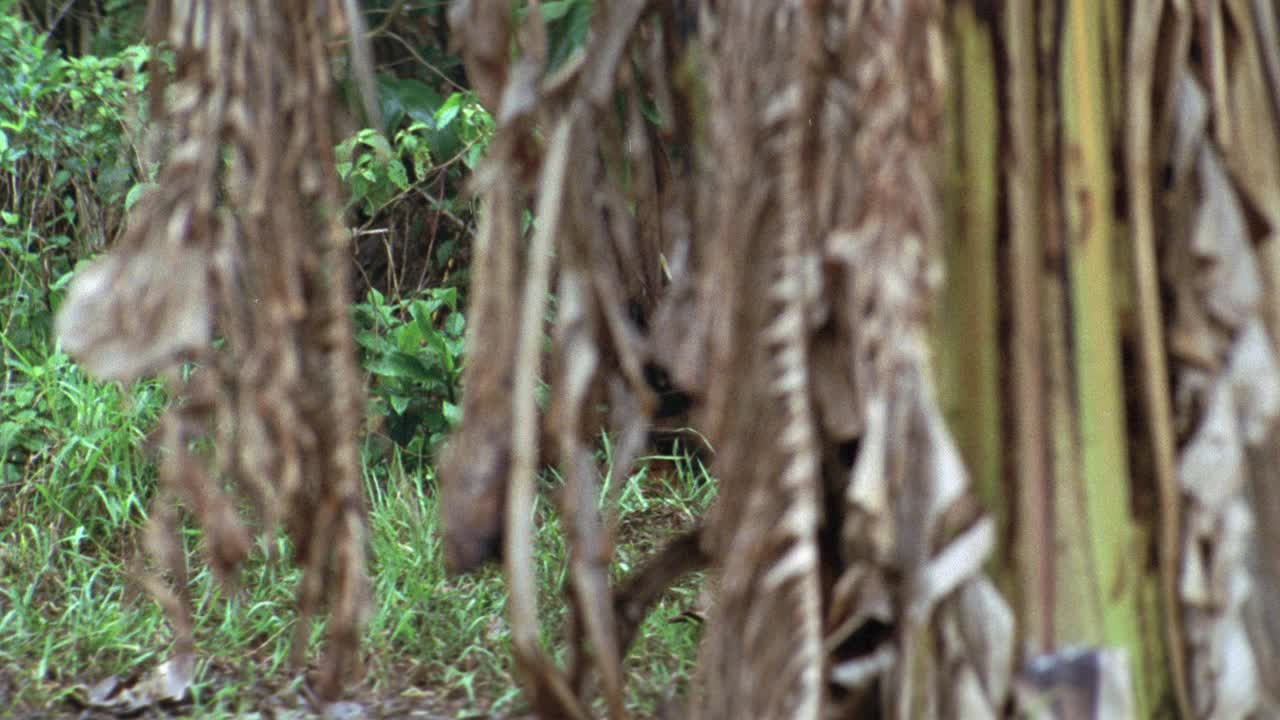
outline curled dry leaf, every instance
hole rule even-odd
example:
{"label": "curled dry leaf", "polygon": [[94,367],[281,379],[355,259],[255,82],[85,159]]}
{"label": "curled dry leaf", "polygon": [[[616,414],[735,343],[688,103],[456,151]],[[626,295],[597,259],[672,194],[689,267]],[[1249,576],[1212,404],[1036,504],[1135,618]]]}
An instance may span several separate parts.
{"label": "curled dry leaf", "polygon": [[157,246],[113,253],[95,261],[77,274],[57,317],[55,330],[64,350],[95,375],[103,379],[130,382],[205,351],[212,337],[205,255],[201,249],[166,243]]}
{"label": "curled dry leaf", "polygon": [[1179,460],[1179,477],[1184,491],[1198,500],[1202,507],[1219,508],[1244,486],[1243,446],[1234,399],[1228,378],[1221,378],[1210,391],[1201,425],[1181,453]]}
{"label": "curled dry leaf", "polygon": [[138,676],[127,678],[112,676],[90,686],[77,686],[72,689],[71,701],[88,710],[107,711],[119,716],[135,716],[145,711],[165,708],[188,700],[195,671],[195,658],[189,655],[179,655],[166,660],[150,670]]}
{"label": "curled dry leaf", "polygon": [[1206,146],[1201,148],[1198,160],[1201,204],[1197,212],[1190,243],[1193,254],[1211,269],[1200,277],[1205,294],[1204,301],[1210,314],[1216,320],[1235,331],[1258,311],[1262,293],[1262,281],[1247,229],[1242,204],[1216,152]]}
{"label": "curled dry leaf", "polygon": [[1257,447],[1266,441],[1280,413],[1280,367],[1277,363],[1275,348],[1260,317],[1255,315],[1239,334],[1230,352],[1228,373],[1231,379],[1234,403],[1239,415],[1240,428],[1248,445]]}

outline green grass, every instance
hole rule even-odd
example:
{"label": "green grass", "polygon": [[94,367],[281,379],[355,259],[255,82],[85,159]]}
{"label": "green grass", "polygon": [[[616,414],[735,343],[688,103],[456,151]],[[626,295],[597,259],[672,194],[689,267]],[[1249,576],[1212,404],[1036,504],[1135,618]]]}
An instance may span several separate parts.
{"label": "green grass", "polygon": [[[132,588],[124,561],[135,551],[157,475],[142,448],[163,407],[164,393],[154,382],[127,389],[92,382],[62,354],[10,347],[0,394],[0,694],[0,717],[16,713],[73,714],[64,696],[74,685],[151,668],[167,656],[170,632],[156,603]],[[366,442],[366,484],[370,506],[371,573],[376,600],[366,637],[367,675],[353,693],[357,702],[431,706],[459,716],[516,711],[523,706],[512,675],[503,584],[497,567],[466,578],[446,576],[438,534],[435,481],[430,468],[415,469],[380,438]],[[240,595],[229,599],[199,561],[200,534],[190,529],[184,536],[192,558],[197,644],[202,670],[188,714],[199,717],[242,716],[260,709],[273,695],[299,682],[287,663],[298,571],[283,563],[267,566],[259,551],[243,572]],[[619,578],[638,566],[679,528],[687,527],[710,501],[714,486],[700,465],[683,457],[647,458],[620,493],[621,517],[616,567]],[[695,659],[699,627],[675,619],[694,603],[696,577],[673,589],[647,621],[628,657],[629,703],[639,716],[651,715],[665,696],[684,687]],[[546,498],[539,500],[537,548],[546,636],[557,639],[564,620],[564,549],[557,516]]]}

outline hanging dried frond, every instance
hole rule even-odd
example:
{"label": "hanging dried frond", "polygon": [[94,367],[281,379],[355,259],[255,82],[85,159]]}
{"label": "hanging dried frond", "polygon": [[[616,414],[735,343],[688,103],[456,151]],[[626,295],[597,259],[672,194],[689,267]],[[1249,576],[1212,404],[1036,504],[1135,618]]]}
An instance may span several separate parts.
{"label": "hanging dried frond", "polygon": [[[365,572],[365,523],[356,438],[363,410],[347,307],[347,237],[340,223],[340,196],[333,155],[336,139],[330,119],[336,98],[327,45],[332,3],[259,1],[155,0],[149,17],[152,40],[174,52],[174,75],[153,80],[153,118],[169,131],[171,146],[154,190],[139,203],[121,245],[76,278],[59,318],[59,335],[68,351],[99,377],[128,380],[152,373],[164,373],[175,401],[162,423],[161,489],[148,533],[148,549],[177,585],[180,599],[168,594],[158,576],[147,581],[171,613],[180,655],[192,651],[184,555],[172,502],[182,503],[205,532],[213,568],[228,580],[249,551],[249,535],[235,509],[239,495],[252,499],[268,539],[281,521],[288,530],[296,560],[303,568],[294,658],[304,653],[313,615],[329,602],[328,658],[318,689],[322,698],[333,699],[358,661],[359,639],[368,602]],[[215,440],[212,458],[194,449],[200,439]]]}
{"label": "hanging dried frond", "polygon": [[[1257,538],[1280,538],[1280,498],[1267,468],[1276,466],[1280,257],[1280,47],[1273,4],[1218,0],[1193,6],[1137,0],[1125,26],[1122,6],[1093,0],[984,10],[965,3],[975,58],[998,36],[1007,76],[974,85],[1005,100],[999,131],[1009,148],[990,162],[989,215],[964,231],[996,233],[973,264],[996,263],[1011,292],[983,308],[988,331],[1008,321],[1010,339],[989,338],[987,383],[1008,369],[1009,390],[987,390],[986,403],[1008,403],[1011,473],[983,469],[988,483],[1010,482],[1013,547],[1025,663],[1014,681],[1013,615],[979,567],[996,545],[996,525],[970,499],[967,475],[935,401],[926,324],[939,285],[942,230],[933,168],[945,84],[939,2],[601,3],[585,53],[544,77],[537,3],[526,16],[518,59],[509,64],[506,12],[474,1],[458,3],[474,77],[508,122],[483,188],[507,187],[488,201],[510,219],[537,196],[540,228],[528,257],[508,218],[510,283],[475,287],[495,312],[493,348],[470,372],[514,382],[514,403],[495,390],[467,413],[451,493],[492,499],[465,508],[485,517],[455,524],[474,547],[494,547],[505,497],[507,559],[521,656],[545,714],[582,715],[589,696],[588,655],[616,716],[619,654],[666,582],[707,560],[716,577],[692,714],[714,718],[847,716],[878,709],[900,717],[991,717],[1046,708],[1055,716],[1119,717],[1155,711],[1169,687],[1182,713],[1231,718],[1274,707],[1280,627],[1263,609],[1280,597],[1280,572]],[[678,390],[715,448],[721,493],[713,512],[613,597],[614,617],[603,611],[610,522],[594,513],[600,474],[586,451],[596,400],[607,399],[635,439],[667,389]],[[573,655],[565,677],[536,653],[528,518],[538,441],[549,438],[566,480],[561,506],[570,527]],[[555,286],[557,303],[545,429],[532,406],[543,292]],[[690,28],[688,6],[697,6],[695,53],[680,50]],[[1125,395],[1125,372],[1140,374],[1142,404]],[[637,98],[659,109],[654,123],[639,118]],[[1132,262],[1133,288],[1115,268]],[[987,433],[1005,419],[984,416]]]}
{"label": "hanging dried frond", "polygon": [[[616,2],[596,13],[591,39],[581,55],[543,77],[547,39],[536,3],[516,32],[517,57],[510,61],[512,21],[501,4],[461,2],[450,13],[482,97],[494,104],[498,127],[486,162],[472,182],[484,199],[485,212],[474,256],[468,344],[484,352],[471,354],[466,370],[463,423],[452,439],[440,472],[446,553],[454,570],[468,570],[501,552],[508,573],[514,654],[535,708],[545,716],[584,717],[596,681],[614,717],[623,717],[621,655],[635,628],[636,605],[615,606],[608,580],[615,518],[598,510],[603,476],[593,460],[593,439],[604,418],[594,410],[605,399],[613,410],[607,420],[620,436],[612,472],[623,477],[643,445],[657,398],[649,383],[654,373],[644,332],[661,289],[660,257],[673,188],[651,126],[641,113],[642,92],[655,91],[672,107],[681,96],[669,87],[664,57],[675,46],[666,32],[669,11],[645,15],[645,2]],[[570,664],[564,671],[554,666],[539,647],[529,512],[540,458],[557,458],[565,482],[559,499],[570,547]],[[556,300],[551,363],[546,374],[553,392],[543,419],[534,404],[535,383],[541,374],[546,294],[554,288]],[[537,224],[526,247],[517,219],[535,195]],[[648,68],[634,61],[642,47],[655,64]],[[638,602],[642,609],[655,599],[660,588]],[[531,131],[543,127],[545,144]]]}
{"label": "hanging dried frond", "polygon": [[[941,106],[941,41],[934,2],[908,2],[901,8],[853,3],[705,3],[697,20],[701,53],[683,55],[688,7],[652,8],[639,1],[602,4],[583,55],[541,79],[542,30],[536,3],[525,18],[515,64],[507,63],[504,9],[469,1],[454,6],[470,67],[498,108],[497,149],[477,180],[500,240],[485,234],[476,256],[477,268],[517,268],[475,279],[471,339],[487,349],[469,361],[465,418],[443,474],[449,551],[465,569],[490,556],[505,511],[505,547],[516,655],[535,706],[545,717],[584,715],[589,656],[613,716],[622,716],[620,654],[664,584],[710,559],[717,583],[693,714],[705,717],[812,718],[879,701],[875,686],[888,690],[900,712],[995,712],[1007,695],[1012,658],[1009,611],[978,571],[995,531],[966,498],[967,479],[933,400],[925,344],[927,312],[939,278],[935,248],[940,231],[930,166]],[[610,518],[596,515],[600,478],[586,443],[600,420],[589,411],[598,397],[609,400],[625,438],[640,438],[667,385],[700,403],[698,416],[714,447],[722,494],[705,527],[677,541],[609,602]],[[538,650],[528,521],[538,443],[550,438],[565,481],[561,504],[570,544],[571,664],[564,675]],[[542,432],[532,404],[551,252],[557,300],[550,373],[551,400]],[[538,225],[525,254],[511,217],[525,206],[524,186],[537,195]],[[674,62],[691,63],[706,101],[700,116]],[[639,111],[644,96],[654,100],[661,117],[651,126]],[[529,120],[544,127],[546,142],[535,155]],[[637,446],[627,441],[614,477],[624,472]],[[660,253],[668,258],[668,283],[658,274]],[[659,150],[674,146],[689,154],[681,158]]]}
{"label": "hanging dried frond", "polygon": [[1164,207],[1170,212],[1158,228],[1165,235],[1164,279],[1173,294],[1168,341],[1172,367],[1174,421],[1183,436],[1176,467],[1183,521],[1178,540],[1178,595],[1185,647],[1174,651],[1186,653],[1191,708],[1198,718],[1238,718],[1280,707],[1276,660],[1280,638],[1265,618],[1274,614],[1275,569],[1255,560],[1275,555],[1262,544],[1254,507],[1276,519],[1274,507],[1251,503],[1250,477],[1263,494],[1274,481],[1274,465],[1265,460],[1265,448],[1276,445],[1276,419],[1280,412],[1280,374],[1275,343],[1274,307],[1265,302],[1267,287],[1274,298],[1276,274],[1260,249],[1274,244],[1280,224],[1280,125],[1276,107],[1258,99],[1276,96],[1280,78],[1269,72],[1268,63],[1280,50],[1280,40],[1260,31],[1274,25],[1273,10],[1262,4],[1211,2],[1195,10],[1178,8],[1172,13],[1173,37],[1187,39],[1169,48],[1170,66],[1163,97],[1157,97],[1169,143]]}

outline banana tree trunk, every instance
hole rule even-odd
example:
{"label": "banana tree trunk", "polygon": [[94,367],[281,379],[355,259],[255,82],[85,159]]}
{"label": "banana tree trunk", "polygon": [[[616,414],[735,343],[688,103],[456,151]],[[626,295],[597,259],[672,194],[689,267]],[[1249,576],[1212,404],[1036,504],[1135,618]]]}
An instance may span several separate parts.
{"label": "banana tree trunk", "polygon": [[950,9],[954,76],[948,120],[947,278],[935,331],[942,395],[960,447],[1002,529],[992,572],[1015,597],[1029,685],[1061,692],[1064,683],[1029,668],[1066,660],[1065,647],[1092,646],[1121,652],[1134,714],[1146,718],[1176,707],[1186,717],[1240,717],[1275,706],[1278,631],[1272,616],[1280,572],[1264,548],[1276,537],[1275,442],[1276,233],[1280,225],[1280,153],[1277,148],[1280,49],[1273,3],[1215,2],[1195,6],[1151,0],[1124,3],[1064,0],[1052,3],[956,4]]}

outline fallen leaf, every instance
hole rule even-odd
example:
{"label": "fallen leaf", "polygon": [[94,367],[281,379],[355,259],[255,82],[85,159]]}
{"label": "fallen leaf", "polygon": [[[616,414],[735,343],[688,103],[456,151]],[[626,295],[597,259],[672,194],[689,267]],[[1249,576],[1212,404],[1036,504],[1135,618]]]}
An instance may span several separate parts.
{"label": "fallen leaf", "polygon": [[103,710],[119,716],[133,715],[149,708],[179,704],[187,699],[193,681],[195,660],[191,655],[179,655],[163,662],[144,675],[122,679],[118,676],[111,676],[91,686],[75,686],[69,700],[86,709]]}

